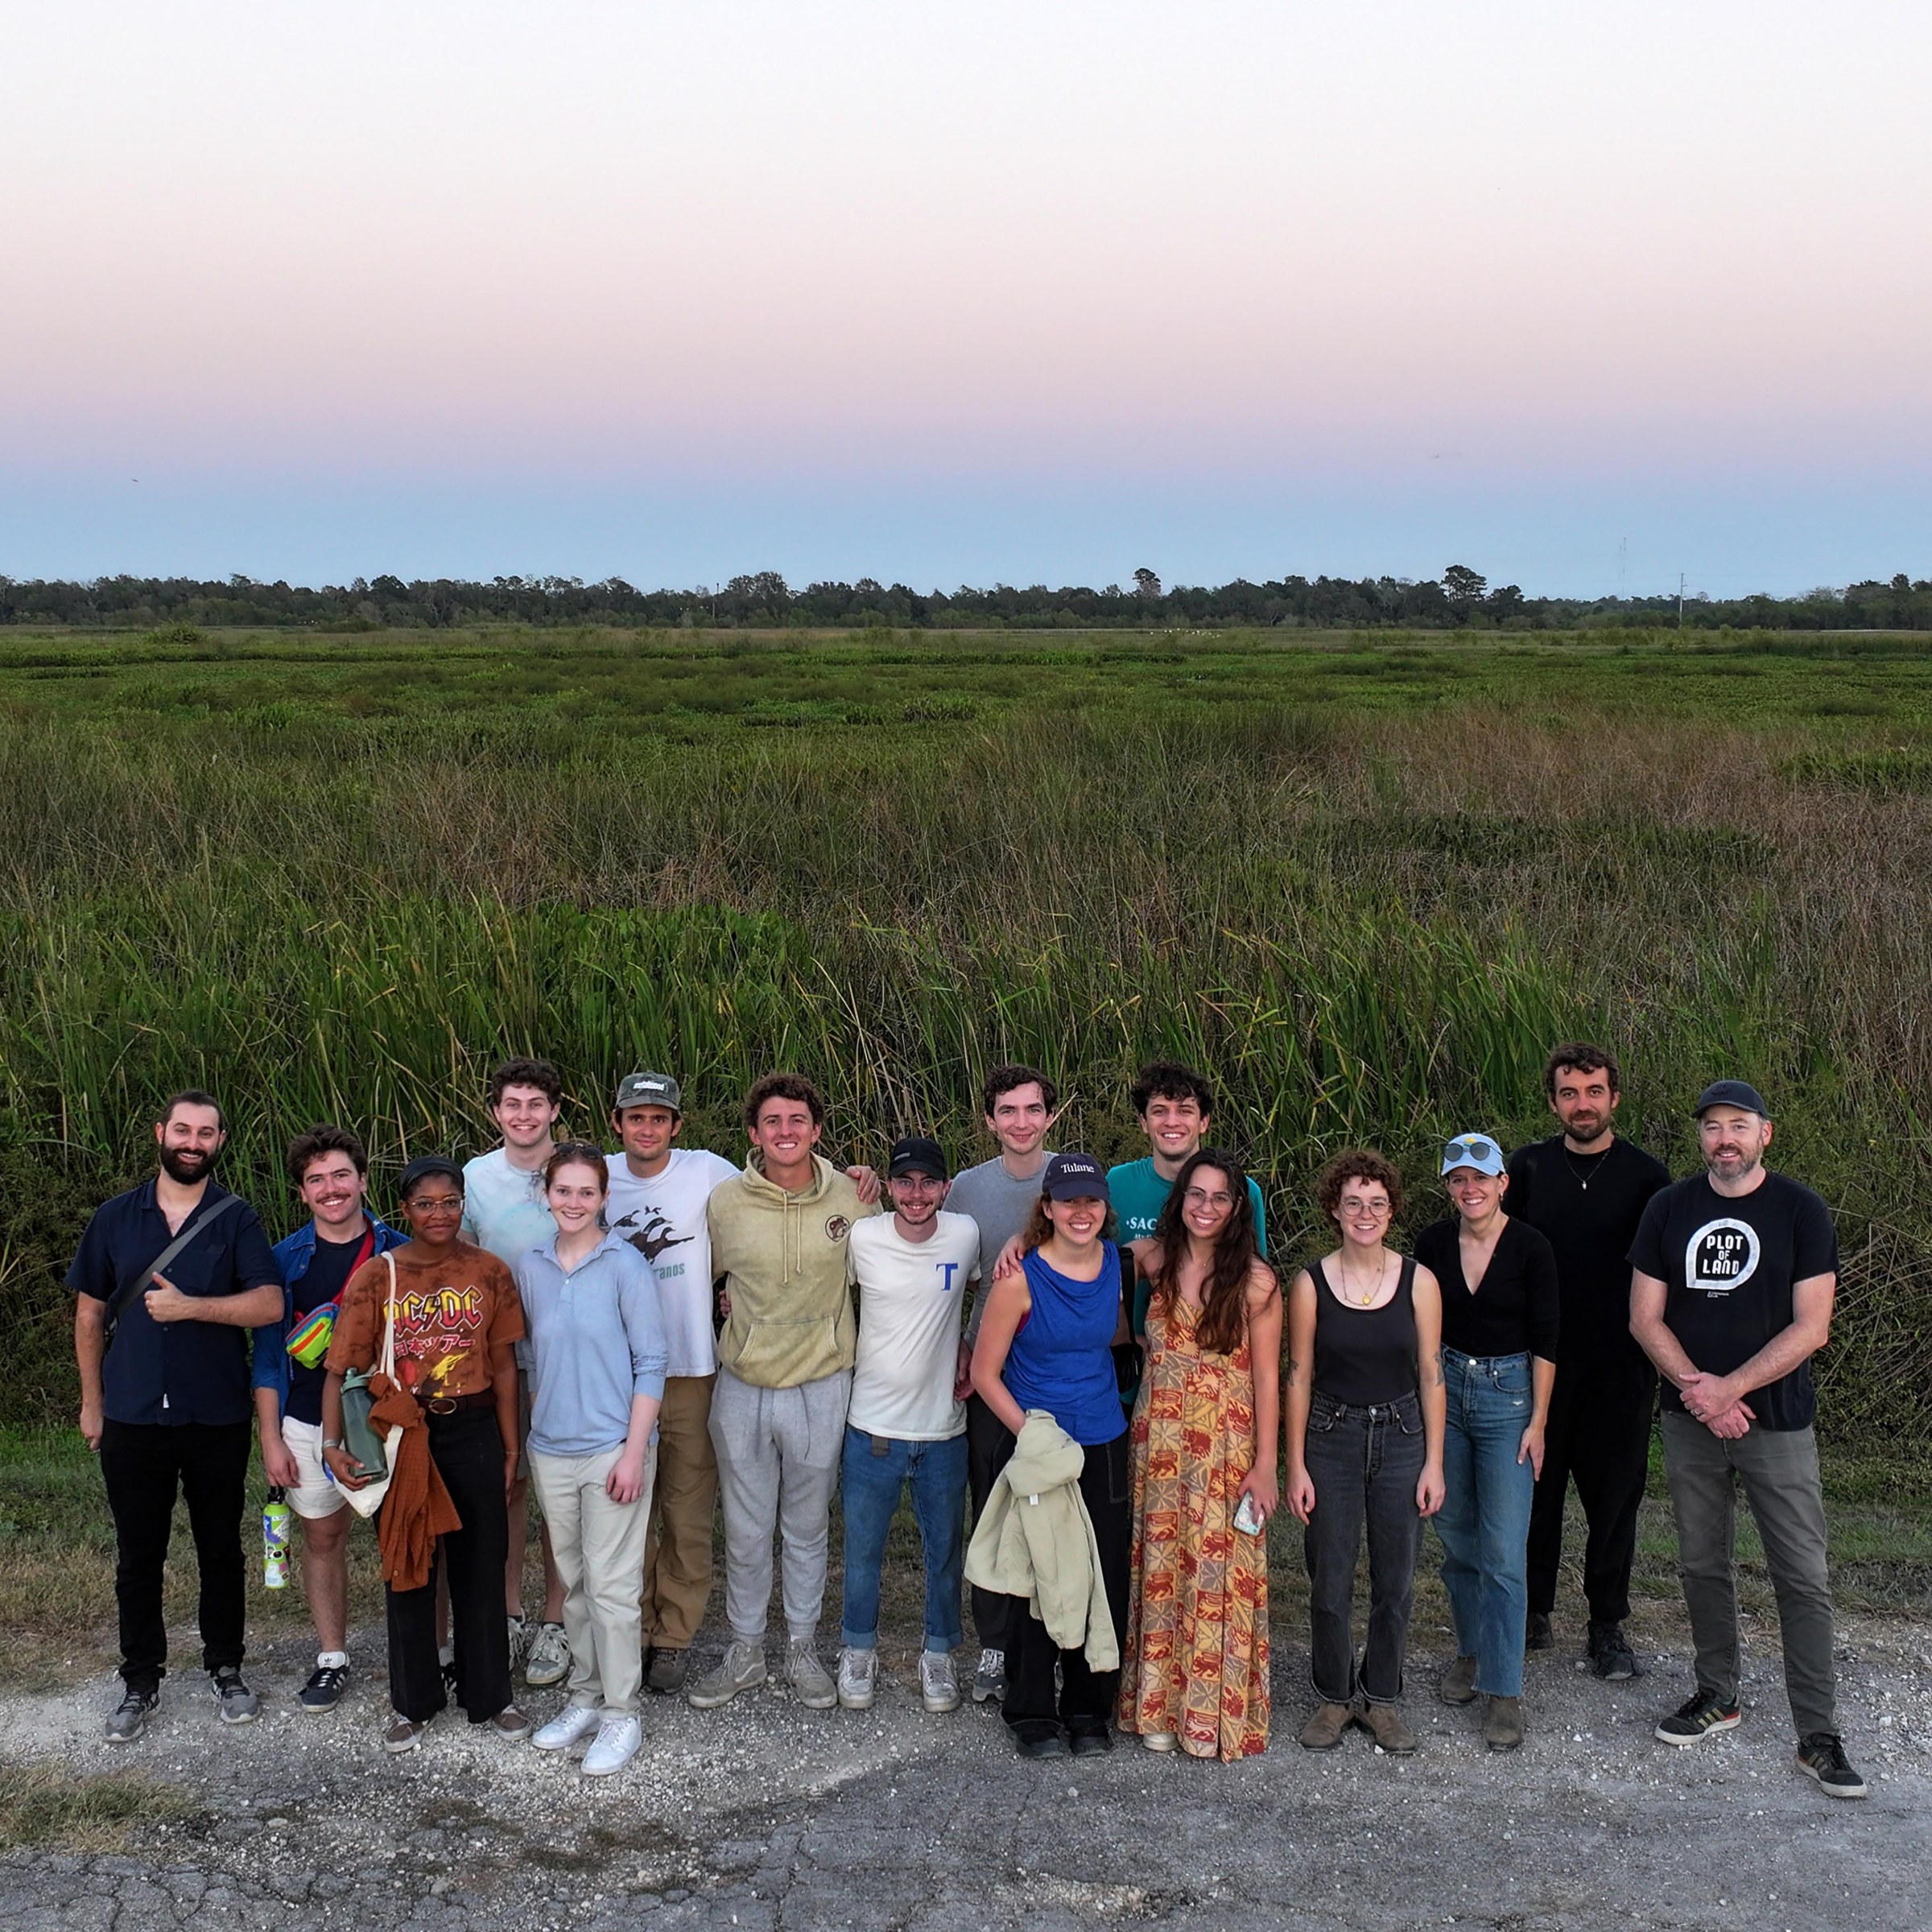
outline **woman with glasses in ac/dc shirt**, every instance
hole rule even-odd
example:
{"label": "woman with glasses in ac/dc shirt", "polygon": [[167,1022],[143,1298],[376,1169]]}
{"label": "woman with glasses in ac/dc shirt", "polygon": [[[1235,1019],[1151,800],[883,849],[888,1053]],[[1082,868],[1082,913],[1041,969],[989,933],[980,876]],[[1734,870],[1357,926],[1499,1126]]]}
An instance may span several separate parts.
{"label": "woman with glasses in ac/dc shirt", "polygon": [[1439,1167],[1456,1215],[1426,1227],[1416,1242],[1416,1258],[1437,1278],[1442,1303],[1442,1355],[1447,1400],[1444,1451],[1445,1501],[1435,1521],[1445,1551],[1442,1570],[1455,1631],[1457,1655],[1438,1686],[1443,1701],[1459,1706],[1486,1698],[1483,1738],[1492,1751],[1517,1748],[1525,1736],[1521,1701],[1527,1600],[1527,1536],[1555,1371],[1559,1297],[1554,1252],[1543,1234],[1502,1211],[1509,1183],[1501,1146],[1491,1136],[1470,1133],[1449,1141]]}

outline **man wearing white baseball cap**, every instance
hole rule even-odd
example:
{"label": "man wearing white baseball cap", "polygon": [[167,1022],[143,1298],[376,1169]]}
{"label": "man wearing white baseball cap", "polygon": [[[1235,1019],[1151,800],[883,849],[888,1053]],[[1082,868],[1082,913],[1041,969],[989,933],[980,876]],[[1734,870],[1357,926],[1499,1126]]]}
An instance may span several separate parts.
{"label": "man wearing white baseball cap", "polygon": [[1798,1767],[1835,1798],[1864,1798],[1868,1787],[1847,1760],[1835,1719],[1833,1616],[1809,1360],[1828,1339],[1839,1261],[1830,1210],[1816,1193],[1762,1164],[1774,1131],[1764,1098],[1748,1083],[1725,1079],[1705,1088],[1695,1108],[1705,1173],[1672,1184],[1648,1203],[1632,1249],[1632,1330],[1664,1379],[1662,1429],[1696,1659],[1696,1689],[1655,1731],[1662,1742],[1687,1747],[1740,1724],[1738,1624],[1733,1550],[1736,1482],[1740,1479],[1762,1539],[1778,1606],[1786,1686],[1798,1736]]}

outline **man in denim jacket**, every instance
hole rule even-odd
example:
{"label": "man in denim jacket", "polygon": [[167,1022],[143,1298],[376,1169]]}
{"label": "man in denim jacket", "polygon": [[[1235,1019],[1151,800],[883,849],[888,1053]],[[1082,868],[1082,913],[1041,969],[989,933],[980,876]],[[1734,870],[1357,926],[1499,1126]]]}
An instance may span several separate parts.
{"label": "man in denim jacket", "polygon": [[263,1464],[270,1482],[284,1487],[291,1510],[302,1521],[303,1579],[318,1638],[317,1666],[298,1698],[303,1709],[320,1712],[334,1709],[346,1686],[347,1536],[353,1513],[324,1464],[320,1405],[324,1368],[306,1367],[288,1356],[287,1340],[315,1311],[334,1304],[356,1268],[408,1238],[369,1213],[365,1203],[367,1155],[356,1135],[336,1126],[317,1125],[296,1138],[290,1146],[287,1166],[312,1218],[276,1245],[274,1253],[286,1284],[283,1319],[254,1331],[253,1385],[277,1393],[279,1432],[262,1423]]}

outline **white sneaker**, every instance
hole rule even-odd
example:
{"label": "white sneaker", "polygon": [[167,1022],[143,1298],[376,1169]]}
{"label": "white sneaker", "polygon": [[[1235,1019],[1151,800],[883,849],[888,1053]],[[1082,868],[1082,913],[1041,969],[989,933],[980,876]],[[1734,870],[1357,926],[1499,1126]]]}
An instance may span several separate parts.
{"label": "white sneaker", "polygon": [[614,1773],[627,1765],[642,1747],[641,1721],[634,1715],[602,1723],[582,1761],[582,1771],[585,1776],[602,1776]]}
{"label": "white sneaker", "polygon": [[877,1656],[876,1649],[844,1648],[840,1652],[837,1682],[837,1701],[841,1707],[852,1710],[870,1709],[875,1697]]}
{"label": "white sneaker", "polygon": [[569,1672],[572,1660],[570,1646],[563,1625],[543,1622],[530,1639],[524,1665],[525,1681],[534,1687],[544,1687],[560,1682]]}
{"label": "white sneaker", "polygon": [[976,1670],[971,1694],[975,1703],[1002,1700],[1005,1694],[1005,1676],[1004,1651],[999,1649],[983,1648]]}
{"label": "white sneaker", "polygon": [[531,1740],[535,1748],[549,1751],[564,1751],[599,1730],[602,1719],[599,1708],[568,1704],[559,1714],[536,1731]]}
{"label": "white sneaker", "polygon": [[836,1687],[815,1653],[810,1639],[793,1639],[788,1647],[786,1675],[801,1703],[810,1709],[830,1709],[839,1703]]}
{"label": "white sneaker", "polygon": [[690,1705],[698,1709],[711,1709],[724,1705],[741,1692],[766,1682],[768,1673],[761,1644],[743,1642],[734,1638],[728,1645],[717,1667],[687,1687],[686,1695]]}
{"label": "white sneaker", "polygon": [[1177,1750],[1178,1735],[1171,1731],[1141,1733],[1141,1744],[1147,1750],[1158,1753],[1172,1753]]}
{"label": "white sneaker", "polygon": [[938,1715],[957,1709],[961,1699],[952,1653],[923,1651],[919,1662],[922,1700],[925,1711]]}

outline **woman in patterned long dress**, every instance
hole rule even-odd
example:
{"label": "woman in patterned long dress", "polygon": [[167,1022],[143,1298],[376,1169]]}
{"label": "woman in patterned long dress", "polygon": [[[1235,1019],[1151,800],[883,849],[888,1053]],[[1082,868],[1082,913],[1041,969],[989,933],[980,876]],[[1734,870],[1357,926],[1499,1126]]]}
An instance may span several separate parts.
{"label": "woman in patterned long dress", "polygon": [[[1276,1508],[1282,1300],[1276,1276],[1258,1254],[1245,1174],[1231,1154],[1204,1148],[1182,1167],[1153,1234],[1133,1245],[1137,1263],[1152,1283],[1146,1319],[1146,1371],[1130,1431],[1133,1514],[1133,1590],[1118,1710],[1122,1731],[1138,1732],[1147,1748],[1230,1760],[1257,1754],[1265,1748],[1270,1719],[1265,1521]],[[1235,1524],[1244,1497],[1262,1528],[1251,1534]]]}

